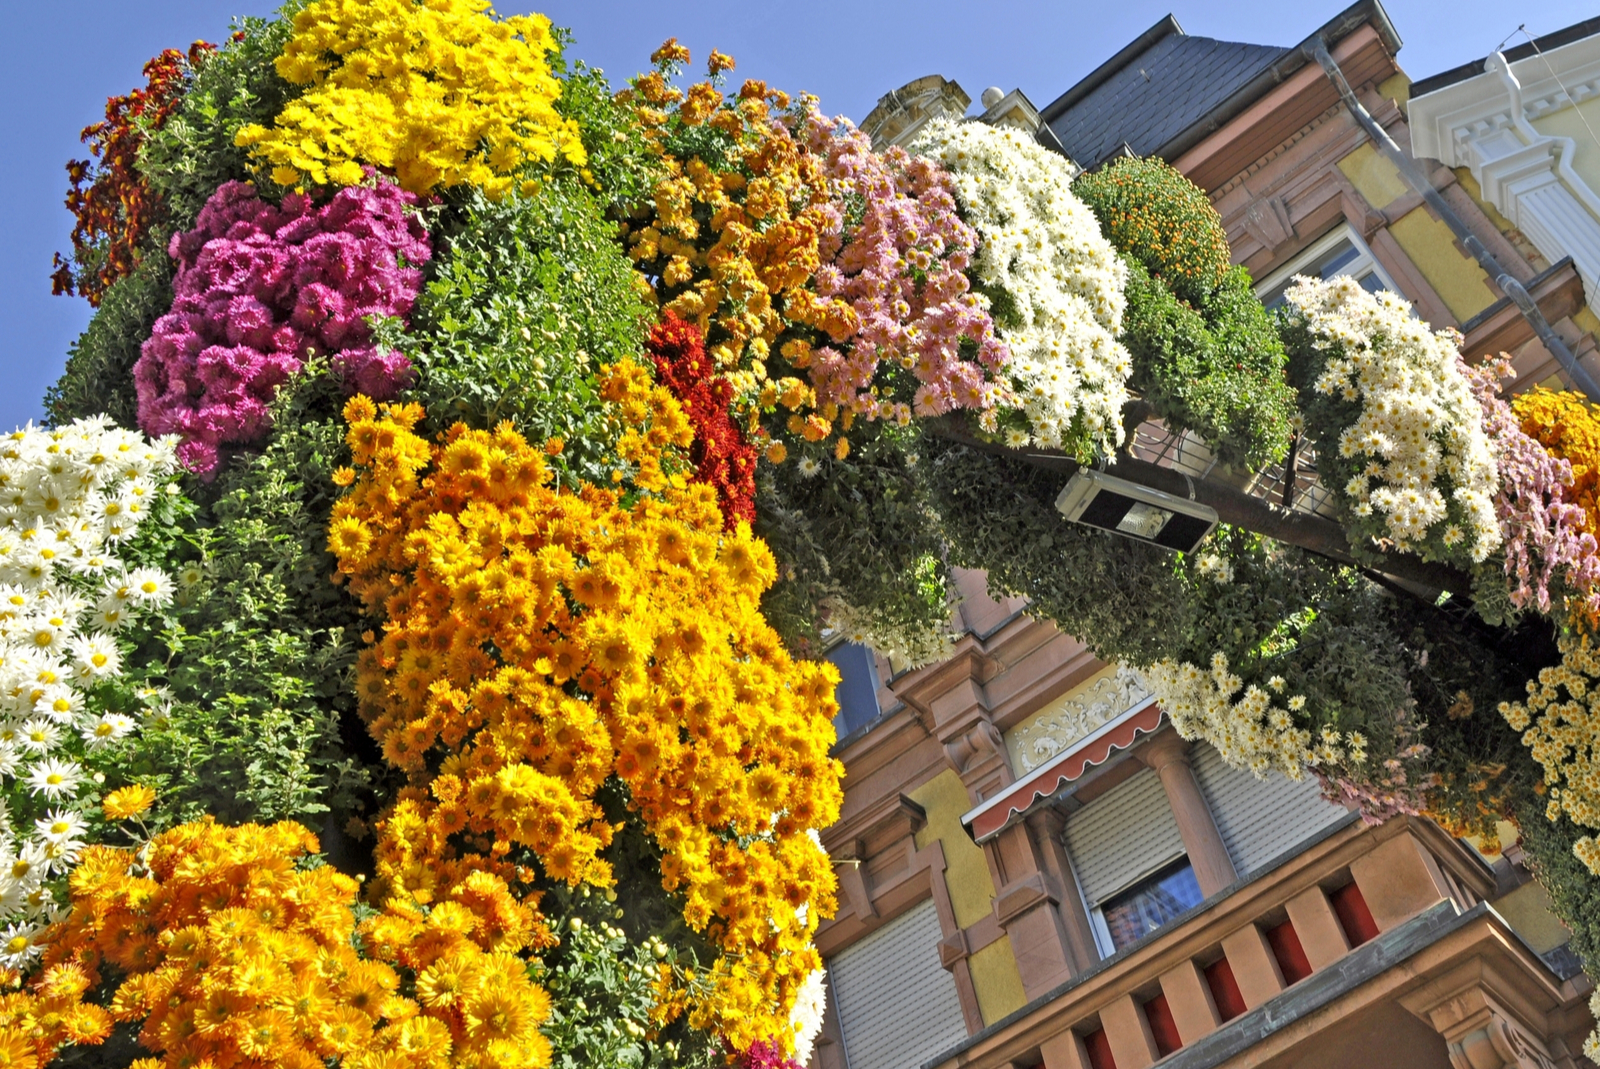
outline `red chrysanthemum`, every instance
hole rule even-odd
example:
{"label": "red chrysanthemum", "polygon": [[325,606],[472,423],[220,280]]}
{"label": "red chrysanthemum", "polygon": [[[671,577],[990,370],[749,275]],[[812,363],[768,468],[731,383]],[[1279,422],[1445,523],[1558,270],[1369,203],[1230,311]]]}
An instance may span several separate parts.
{"label": "red chrysanthemum", "polygon": [[698,327],[669,313],[652,329],[647,348],[655,363],[659,378],[683,406],[695,433],[690,458],[696,466],[696,480],[715,488],[726,525],[731,529],[738,521],[753,522],[757,450],[744,436],[728,413],[733,389],[725,377],[717,373],[705,350],[703,336]]}

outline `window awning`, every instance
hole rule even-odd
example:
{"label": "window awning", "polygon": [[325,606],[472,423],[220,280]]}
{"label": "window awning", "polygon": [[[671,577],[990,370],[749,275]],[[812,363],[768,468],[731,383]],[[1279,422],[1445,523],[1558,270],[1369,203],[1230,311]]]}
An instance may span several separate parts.
{"label": "window awning", "polygon": [[1104,763],[1114,751],[1128,749],[1140,735],[1153,733],[1160,725],[1164,714],[1152,697],[1132,707],[964,815],[962,821],[975,841],[982,843],[1057,794],[1064,786],[1082,776],[1089,767]]}

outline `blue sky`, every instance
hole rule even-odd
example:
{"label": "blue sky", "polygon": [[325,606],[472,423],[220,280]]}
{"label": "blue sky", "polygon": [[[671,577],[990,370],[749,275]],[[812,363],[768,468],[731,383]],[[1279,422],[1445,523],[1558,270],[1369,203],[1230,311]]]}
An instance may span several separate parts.
{"label": "blue sky", "polygon": [[[1339,0],[1317,3],[1253,0],[1125,0],[1115,3],[992,0],[980,5],[940,0],[819,0],[787,5],[719,0],[549,0],[540,10],[576,33],[575,55],[604,68],[616,83],[644,65],[646,55],[667,36],[677,36],[701,59],[712,45],[736,57],[739,75],[763,78],[776,87],[819,94],[825,110],[860,119],[885,91],[935,71],[957,79],[975,99],[986,85],[1020,88],[1041,107],[1170,11],[1190,34],[1263,44],[1294,45],[1345,6]],[[232,15],[265,15],[276,6],[267,0],[54,0],[10,7],[8,62],[0,67],[7,160],[0,170],[0,340],[0,429],[40,417],[43,392],[59,374],[69,344],[89,319],[83,300],[50,296],[51,253],[67,247],[71,221],[62,204],[65,160],[81,153],[77,131],[101,116],[105,98],[137,85],[142,62],[165,47],[224,36]],[[1414,77],[1423,77],[1487,54],[1525,22],[1534,34],[1546,33],[1593,15],[1591,4],[1553,0],[1510,7],[1494,0],[1391,0],[1385,5],[1402,39],[1401,64]],[[502,0],[501,13],[525,12],[524,0]]]}

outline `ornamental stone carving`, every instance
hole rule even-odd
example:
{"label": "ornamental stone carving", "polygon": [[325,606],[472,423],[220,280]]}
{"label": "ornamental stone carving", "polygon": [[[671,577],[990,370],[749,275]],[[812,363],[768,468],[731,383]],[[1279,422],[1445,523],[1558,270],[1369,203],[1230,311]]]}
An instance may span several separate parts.
{"label": "ornamental stone carving", "polygon": [[1151,692],[1138,672],[1130,668],[1119,666],[1083,688],[1068,695],[1030,717],[1007,733],[1006,743],[1019,776],[1032,771],[1129,709],[1151,697]]}
{"label": "ornamental stone carving", "polygon": [[882,151],[891,146],[908,144],[923,126],[937,118],[962,119],[972,99],[957,82],[936,74],[917,79],[883,96],[858,127],[871,138],[874,151]]}

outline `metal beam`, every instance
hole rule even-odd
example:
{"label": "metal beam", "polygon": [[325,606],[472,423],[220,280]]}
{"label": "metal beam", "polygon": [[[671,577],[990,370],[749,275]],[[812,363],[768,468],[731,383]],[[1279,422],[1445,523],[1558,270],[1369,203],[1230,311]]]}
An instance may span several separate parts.
{"label": "metal beam", "polygon": [[[1356,559],[1342,526],[1321,516],[1285,508],[1222,483],[1119,454],[1102,468],[1108,473],[1165,493],[1201,502],[1215,509],[1222,521],[1342,563],[1375,571],[1398,581],[1471,598],[1471,576],[1457,569],[1410,555],[1385,554],[1377,567]],[[1070,477],[1084,466],[1072,457],[1058,452],[1014,449],[978,439],[950,416],[924,421],[928,429],[936,435],[972,449]]]}

